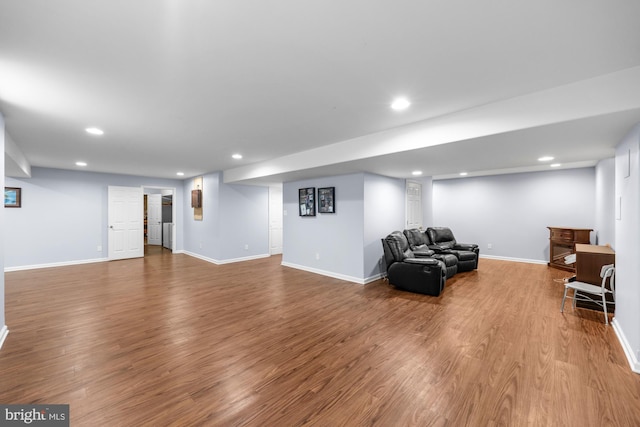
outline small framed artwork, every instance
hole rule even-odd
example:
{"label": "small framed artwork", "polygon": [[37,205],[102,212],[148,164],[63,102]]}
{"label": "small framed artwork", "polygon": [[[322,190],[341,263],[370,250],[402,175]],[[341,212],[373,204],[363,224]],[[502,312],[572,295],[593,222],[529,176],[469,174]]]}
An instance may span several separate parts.
{"label": "small framed artwork", "polygon": [[318,213],[335,213],[335,187],[328,187],[324,188],[318,188]]}
{"label": "small framed artwork", "polygon": [[191,207],[196,208],[201,208],[202,206],[202,190],[198,189],[196,189],[191,191]]}
{"label": "small framed artwork", "polygon": [[9,207],[14,208],[21,208],[21,188],[15,187],[5,187],[4,198],[4,204],[5,208]]}
{"label": "small framed artwork", "polygon": [[315,216],[315,187],[311,187],[309,188],[305,188],[299,189],[299,216]]}

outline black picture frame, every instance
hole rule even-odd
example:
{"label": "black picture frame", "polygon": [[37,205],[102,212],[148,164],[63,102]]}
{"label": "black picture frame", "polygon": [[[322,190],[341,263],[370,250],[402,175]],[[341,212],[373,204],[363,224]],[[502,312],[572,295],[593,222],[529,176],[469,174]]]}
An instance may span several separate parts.
{"label": "black picture frame", "polygon": [[335,196],[335,187],[325,187],[323,188],[318,188],[318,205],[317,209],[319,213],[336,213]]}
{"label": "black picture frame", "polygon": [[308,187],[299,189],[299,216],[316,216],[315,197],[315,187]]}
{"label": "black picture frame", "polygon": [[5,187],[4,191],[4,204],[5,208],[21,208],[21,188],[17,187]]}

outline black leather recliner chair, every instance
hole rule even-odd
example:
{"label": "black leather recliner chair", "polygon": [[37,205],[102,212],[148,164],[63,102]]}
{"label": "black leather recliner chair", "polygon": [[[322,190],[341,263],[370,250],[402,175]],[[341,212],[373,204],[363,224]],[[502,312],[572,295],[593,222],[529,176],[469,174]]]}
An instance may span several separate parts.
{"label": "black leather recliner chair", "polygon": [[382,240],[388,279],[390,283],[398,288],[413,292],[435,296],[439,296],[445,287],[446,279],[445,270],[442,262],[432,258],[416,258],[409,247],[409,244],[404,234],[399,231],[395,231]]}
{"label": "black leather recliner chair", "polygon": [[425,232],[418,229],[406,229],[403,231],[408,241],[411,249],[416,257],[431,257],[439,260],[443,262],[446,268],[446,277],[449,278],[455,275],[458,269],[458,259],[455,254],[441,253],[437,253],[428,247],[431,243],[428,236]]}
{"label": "black leather recliner chair", "polygon": [[426,232],[431,242],[429,248],[440,254],[454,254],[458,259],[458,271],[470,271],[478,268],[479,248],[477,244],[472,244],[458,243],[455,238],[450,228],[446,227],[429,227]]}

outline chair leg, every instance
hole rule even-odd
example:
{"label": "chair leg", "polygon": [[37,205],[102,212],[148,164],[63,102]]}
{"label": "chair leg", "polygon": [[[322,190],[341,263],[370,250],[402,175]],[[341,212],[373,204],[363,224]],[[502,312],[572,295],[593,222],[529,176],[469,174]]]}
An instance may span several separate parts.
{"label": "chair leg", "polygon": [[565,286],[564,295],[562,301],[561,310],[561,314],[563,311],[565,302],[568,288],[566,287]]}
{"label": "chair leg", "polygon": [[575,288],[573,291],[573,296],[572,307],[575,311],[576,305],[576,298],[578,294],[576,293],[578,292]]}
{"label": "chair leg", "polygon": [[602,296],[603,308],[605,319],[605,324],[608,325],[608,318],[606,300],[606,296],[603,292]]}

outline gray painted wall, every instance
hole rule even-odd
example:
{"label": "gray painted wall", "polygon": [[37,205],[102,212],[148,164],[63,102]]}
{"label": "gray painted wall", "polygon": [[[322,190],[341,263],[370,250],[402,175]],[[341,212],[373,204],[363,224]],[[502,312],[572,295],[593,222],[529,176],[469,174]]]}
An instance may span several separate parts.
{"label": "gray painted wall", "polygon": [[[364,174],[344,175],[285,183],[283,187],[283,263],[348,279],[362,279],[364,270],[363,251]],[[308,187],[321,187],[335,187],[335,205],[336,213],[330,214],[316,213],[315,217],[299,217],[298,198],[298,189]]]}
{"label": "gray painted wall", "polygon": [[[458,241],[479,244],[482,255],[534,261],[547,262],[549,257],[548,226],[595,228],[595,168],[582,168],[554,171],[490,176],[434,181],[433,194],[434,225],[451,227]],[[487,249],[489,243],[493,249]]]}
{"label": "gray painted wall", "polygon": [[[405,180],[361,173],[285,183],[283,187],[284,214],[283,260],[284,264],[362,283],[378,278],[382,272],[381,268],[382,248],[380,239],[393,230],[402,230],[404,222],[404,204]],[[300,217],[298,207],[298,189],[309,187],[332,187],[336,187],[336,214],[323,214],[317,213],[315,217]]]}
{"label": "gray painted wall", "polygon": [[[107,189],[109,185],[137,187],[143,186],[176,188],[175,200],[182,201],[182,181],[121,175],[62,170],[33,167],[31,178],[6,178],[6,186],[22,187],[22,209],[4,209],[7,227],[5,235],[5,268],[85,261],[106,258],[108,252],[107,219]],[[182,248],[182,235],[178,232],[176,249]],[[98,246],[102,247],[101,251],[96,250]]]}
{"label": "gray painted wall", "polygon": [[269,254],[268,239],[268,187],[263,187],[229,184],[222,183],[222,173],[214,172],[203,176],[202,200],[203,220],[194,220],[193,209],[190,205],[190,193],[194,186],[194,179],[184,180],[184,193],[189,195],[189,199],[184,205],[184,249],[189,253],[206,258],[216,262],[223,262],[250,257],[265,256]]}
{"label": "gray painted wall", "polygon": [[185,180],[183,189],[186,196],[185,202],[183,206],[183,212],[184,250],[191,253],[215,260],[221,260],[220,241],[220,199],[219,190],[221,174],[220,172],[203,175],[202,196],[202,220],[194,220],[194,210],[191,206],[191,191],[195,188],[193,179]]}
{"label": "gray painted wall", "polygon": [[595,217],[596,243],[600,245],[610,244],[615,249],[615,158],[603,159],[596,165],[595,172],[595,192],[596,196],[595,211]]}
{"label": "gray painted wall", "polygon": [[[8,209],[4,212],[8,226],[5,241],[5,268],[29,267],[106,259],[108,253],[107,218],[107,189],[109,185],[139,187],[163,187],[177,189],[172,200],[176,205],[176,234],[175,251],[185,250],[218,261],[268,254],[268,188],[220,184],[221,173],[204,175],[203,221],[194,221],[190,200],[191,180],[176,180],[40,168],[32,168],[32,177],[22,179],[6,178],[7,185],[21,187],[23,192],[22,209]],[[151,188],[147,192],[160,191]],[[250,245],[246,251],[243,245]]]}
{"label": "gray painted wall", "polygon": [[268,187],[227,184],[221,184],[220,200],[221,230],[221,256],[223,260],[235,259],[269,254],[269,192]]}
{"label": "gray painted wall", "polygon": [[423,220],[423,225],[429,225],[434,223],[433,212],[433,182],[432,177],[424,177],[419,181],[423,183],[422,184]]}
{"label": "gray painted wall", "polygon": [[394,230],[402,230],[405,222],[405,179],[396,179],[370,174],[364,174],[364,181],[364,266],[363,279],[368,280],[376,278],[385,271],[385,267],[381,264],[383,255],[381,239]]}
{"label": "gray painted wall", "polygon": [[[628,345],[626,349],[634,362],[636,371],[640,373],[640,264],[640,200],[640,123],[626,136],[616,148],[615,173],[615,203],[620,205],[619,214],[616,218],[615,237],[616,261],[616,300],[615,323]],[[628,177],[625,171],[629,171]]]}

